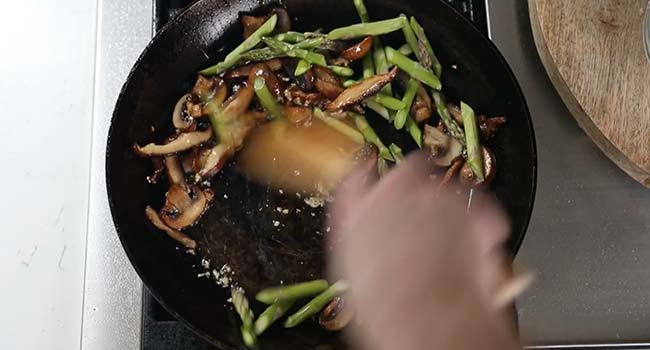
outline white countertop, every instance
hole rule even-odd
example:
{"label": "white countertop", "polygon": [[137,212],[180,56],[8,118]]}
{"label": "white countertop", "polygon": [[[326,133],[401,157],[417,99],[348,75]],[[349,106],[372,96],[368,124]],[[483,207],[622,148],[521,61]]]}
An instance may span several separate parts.
{"label": "white countertop", "polygon": [[4,2],[0,17],[0,102],[3,125],[0,129],[0,162],[4,171],[0,172],[0,181],[6,185],[0,219],[3,224],[2,244],[0,248],[0,274],[3,278],[2,297],[0,301],[0,349],[74,349],[80,347],[85,252],[86,242],[93,98],[93,86],[97,7],[96,1],[80,0],[21,0]]}

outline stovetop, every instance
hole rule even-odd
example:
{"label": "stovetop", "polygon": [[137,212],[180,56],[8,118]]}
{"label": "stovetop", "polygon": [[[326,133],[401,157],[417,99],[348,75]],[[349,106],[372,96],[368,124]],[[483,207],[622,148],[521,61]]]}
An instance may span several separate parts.
{"label": "stovetop", "polygon": [[[531,290],[518,301],[520,328],[527,348],[566,349],[650,349],[650,272],[647,268],[650,264],[650,193],[628,177],[603,156],[572,118],[551,84],[539,60],[532,37],[526,0],[484,0],[468,2],[451,1],[482,30],[488,32],[511,66],[524,91],[536,131],[539,161],[538,191],[531,224],[517,259],[524,265],[537,271],[537,279]],[[113,225],[107,199],[104,168],[106,140],[112,112],[121,87],[135,61],[158,28],[186,4],[185,0],[98,0],[98,14],[93,121],[82,335],[82,350],[118,349],[123,350],[214,349],[205,344],[166,313],[146,292],[122,249]]]}
{"label": "stovetop", "polygon": [[[144,288],[143,299],[142,350],[199,350],[212,349],[211,346],[187,329],[170,315],[165,310]],[[169,21],[182,12],[185,7],[193,2],[193,0],[154,0],[154,31],[158,31]],[[483,32],[487,33],[487,24],[485,0],[445,0],[473,22]]]}

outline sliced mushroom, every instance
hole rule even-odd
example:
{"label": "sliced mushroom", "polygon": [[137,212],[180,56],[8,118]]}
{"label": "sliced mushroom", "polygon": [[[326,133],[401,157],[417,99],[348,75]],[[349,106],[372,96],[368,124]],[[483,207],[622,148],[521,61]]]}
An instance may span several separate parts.
{"label": "sliced mushroom", "polygon": [[487,140],[495,136],[498,131],[508,120],[504,117],[490,117],[488,118],[483,115],[479,115],[478,119],[479,129],[482,137]]}
{"label": "sliced mushroom", "polygon": [[287,100],[296,105],[306,107],[321,106],[329,102],[326,97],[319,93],[309,93],[302,90],[296,86],[292,86],[287,88],[284,93]]}
{"label": "sliced mushroom", "polygon": [[243,35],[244,39],[248,38],[252,33],[256,31],[259,27],[265,23],[270,16],[260,16],[242,15],[240,19],[243,29]]}
{"label": "sliced mushroom", "polygon": [[240,19],[242,25],[244,29],[243,34],[244,38],[246,39],[270,18],[273,14],[273,13],[277,14],[277,23],[274,32],[275,34],[289,31],[291,28],[291,20],[289,15],[286,9],[281,7],[276,7],[269,15],[263,16],[242,15]]}
{"label": "sliced mushroom", "polygon": [[201,191],[197,186],[188,187],[175,184],[171,185],[166,195],[166,201],[164,206],[160,212],[160,216],[163,222],[171,228],[179,230],[192,225],[198,221],[198,220],[208,207],[210,200],[213,196],[210,190]]}
{"label": "sliced mushroom", "polygon": [[210,149],[204,154],[201,155],[206,157],[202,159],[202,163],[200,169],[196,172],[195,179],[196,182],[208,179],[217,174],[222,169],[226,162],[233,153],[231,148],[225,144],[218,144]]}
{"label": "sliced mushroom", "polygon": [[295,75],[295,71],[297,66],[298,60],[291,58],[283,58],[282,62],[284,66],[284,70],[291,80],[295,82],[301,90],[305,92],[309,92],[313,90],[314,86],[314,80],[315,78],[312,69],[308,69],[304,74],[297,76]]}
{"label": "sliced mushroom", "polygon": [[[478,115],[477,120],[481,137],[486,140],[494,137],[498,130],[507,122],[506,118],[501,116],[493,117],[489,117],[489,118],[484,115]],[[459,125],[463,126],[463,120],[461,111],[459,106],[449,103],[447,105],[449,111],[452,116],[459,124]]]}
{"label": "sliced mushroom", "polygon": [[363,40],[341,52],[340,57],[346,60],[351,61],[355,61],[361,59],[366,55],[367,55],[372,47],[372,37],[367,35]]}
{"label": "sliced mushroom", "polygon": [[170,237],[178,242],[188,249],[194,249],[197,247],[197,243],[192,239],[188,236],[182,232],[174,229],[168,226],[163,222],[158,214],[154,209],[147,205],[145,212],[146,216],[153,225],[157,228],[163,231]]}
{"label": "sliced mushroom", "polygon": [[252,68],[259,63],[263,63],[271,70],[275,72],[281,70],[283,67],[283,63],[281,59],[277,58],[276,59],[272,59],[260,62],[256,62],[235,68],[228,71],[224,76],[225,79],[230,79],[248,77]]}
{"label": "sliced mushroom", "polygon": [[209,127],[207,130],[182,133],[173,140],[163,145],[159,145],[152,143],[146,145],[143,148],[136,144],[133,146],[135,153],[143,157],[147,157],[168,155],[178,153],[207,142],[212,137],[212,131]]}
{"label": "sliced mushroom", "polygon": [[176,129],[183,131],[185,131],[191,127],[194,122],[194,119],[185,113],[185,107],[187,102],[191,95],[189,94],[185,94],[179,99],[175,105],[173,112],[172,117],[173,124]]}
{"label": "sliced mushroom", "polygon": [[410,113],[411,115],[417,123],[423,122],[431,118],[433,110],[433,106],[431,98],[425,88],[421,83],[420,85],[411,108]]}
{"label": "sliced mushroom", "polygon": [[457,157],[457,158],[453,160],[451,165],[446,171],[444,176],[439,185],[439,188],[443,188],[445,187],[455,178],[459,171],[463,166],[465,162],[463,158],[461,157]]}
{"label": "sliced mushroom", "polygon": [[312,119],[313,115],[313,108],[294,106],[283,106],[283,110],[286,117],[292,124],[301,124],[307,121]]}
{"label": "sliced mushroom", "polygon": [[438,129],[429,125],[425,125],[424,132],[423,143],[429,151],[430,157],[433,163],[439,166],[446,167],[450,166],[453,160],[462,155],[463,148],[462,144],[452,137],[442,132]]}
{"label": "sliced mushroom", "polygon": [[170,185],[180,185],[185,186],[185,180],[183,168],[181,164],[177,155],[169,155],[164,158],[166,173],[168,181]]}
{"label": "sliced mushroom", "polygon": [[284,83],[282,82],[268,66],[263,63],[259,63],[254,66],[249,74],[253,74],[256,77],[262,77],[265,81],[267,86],[272,93],[278,98],[284,98],[283,93],[285,89]]}
{"label": "sliced mushroom", "polygon": [[215,89],[223,83],[223,81],[217,77],[206,77],[202,75],[199,75],[192,90],[192,94],[198,97],[202,101],[206,101],[212,97],[215,93]]}
{"label": "sliced mushroom", "polygon": [[153,171],[152,175],[147,176],[147,182],[151,184],[156,184],[164,172],[165,170],[164,160],[159,157],[153,157],[151,158],[153,165]]}
{"label": "sliced mushroom", "polygon": [[353,307],[346,305],[346,299],[342,295],[335,298],[324,308],[319,317],[319,324],[325,329],[331,331],[339,331],[346,327],[353,319],[355,313]]}
{"label": "sliced mushroom", "polygon": [[326,97],[331,100],[335,100],[344,90],[343,85],[337,75],[333,73],[330,69],[325,67],[316,66],[311,69],[314,71],[315,78],[314,83],[315,89]]}
{"label": "sliced mushroom", "polygon": [[380,91],[383,87],[391,82],[395,77],[398,71],[398,67],[394,67],[390,72],[383,74],[379,74],[363,80],[360,82],[351,86],[345,90],[333,101],[327,105],[326,109],[331,111],[336,110],[347,109],[352,106],[357,104],[369,97],[374,95]]}
{"label": "sliced mushroom", "polygon": [[273,10],[278,17],[277,22],[274,32],[275,34],[287,32],[291,30],[291,19],[289,14],[287,10],[283,7],[277,7]]}
{"label": "sliced mushroom", "polygon": [[495,176],[496,172],[496,160],[493,153],[486,147],[482,147],[483,161],[484,181],[478,181],[474,173],[466,161],[460,172],[460,179],[461,183],[472,186],[476,186],[481,185],[487,186],[491,183]]}

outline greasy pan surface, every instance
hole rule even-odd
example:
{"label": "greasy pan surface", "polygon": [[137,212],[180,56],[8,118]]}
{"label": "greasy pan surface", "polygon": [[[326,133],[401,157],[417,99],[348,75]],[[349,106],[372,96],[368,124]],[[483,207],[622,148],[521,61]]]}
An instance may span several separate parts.
{"label": "greasy pan surface", "polygon": [[[158,142],[171,133],[171,112],[177,99],[192,86],[198,70],[216,62],[242,40],[238,14],[243,11],[265,12],[268,1],[204,0],[196,3],[162,30],[154,39],[135,65],[120,96],[114,113],[108,141],[106,166],[109,199],[116,228],[128,256],[145,284],[164,307],[205,339],[224,349],[242,349],[239,331],[239,319],[225,306],[229,292],[217,286],[213,279],[199,278],[201,256],[207,256],[215,269],[227,262],[236,272],[236,278],[251,294],[259,289],[283,281],[287,283],[319,277],[323,270],[322,235],[322,212],[308,207],[297,197],[283,195],[248,182],[228,167],[211,181],[217,196],[213,206],[196,226],[187,231],[200,244],[195,256],[187,254],[173,241],[150,225],[143,214],[147,204],[160,208],[167,184],[149,185],[144,178],[151,173],[151,161],[134,156],[131,147],[134,143]],[[488,145],[496,155],[498,170],[492,188],[512,219],[512,235],[508,248],[512,254],[516,253],[526,230],[533,203],[536,179],[536,156],[534,136],[526,104],[516,81],[502,57],[487,39],[455,11],[440,1],[407,1],[365,0],[371,16],[375,20],[394,17],[401,13],[415,15],[425,28],[443,65],[443,85],[449,100],[456,101],[461,97],[478,111],[490,115],[505,115],[509,122]],[[328,29],[358,22],[351,0],[286,0],[285,4],[294,19],[293,28],[299,30]],[[339,335],[322,331],[313,323],[309,322],[291,331],[275,326],[261,338],[263,349],[313,349],[320,345],[331,345],[337,349],[345,348]],[[400,135],[377,119],[370,117],[380,136],[387,140],[395,140],[408,149],[414,146],[405,135]],[[277,207],[289,209],[289,215],[277,211]],[[274,220],[282,222],[277,228],[272,224]]]}

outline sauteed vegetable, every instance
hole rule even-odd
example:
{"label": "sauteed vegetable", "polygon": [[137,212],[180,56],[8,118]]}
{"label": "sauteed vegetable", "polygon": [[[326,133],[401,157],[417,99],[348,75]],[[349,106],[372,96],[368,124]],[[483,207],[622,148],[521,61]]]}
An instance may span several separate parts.
{"label": "sauteed vegetable", "polygon": [[[407,132],[417,146],[427,153],[432,163],[445,171],[441,187],[457,179],[468,186],[488,186],[496,171],[496,160],[493,153],[484,145],[507,120],[503,117],[477,116],[471,106],[461,101],[457,104],[446,101],[441,80],[443,67],[434,51],[432,43],[415,17],[400,16],[382,21],[372,21],[362,0],[353,0],[361,22],[325,33],[320,30],[309,32],[292,32],[290,17],[285,8],[275,8],[266,16],[241,15],[244,40],[220,62],[201,71],[192,90],[179,99],[172,113],[172,122],[176,132],[161,144],[133,145],[134,153],[152,160],[155,172],[146,179],[153,184],[164,177],[169,185],[164,206],[157,211],[148,205],[145,212],[152,224],[188,249],[196,249],[197,243],[182,231],[196,223],[215,200],[209,182],[243,146],[254,128],[271,120],[284,121],[291,127],[307,128],[314,117],[357,143],[370,145],[376,150],[378,170],[381,174],[404,159],[402,145],[382,141],[365,116],[372,110],[399,132]],[[324,308],[319,323],[328,330],[340,330],[352,319],[353,311],[345,302],[346,281],[339,281],[329,286],[325,280],[258,292],[257,299],[270,306],[255,320],[243,290],[236,288],[232,290],[232,301],[243,322],[242,335],[247,346],[254,346],[257,337],[286,313],[298,299],[317,294],[314,299],[286,320],[285,327],[293,327]],[[402,32],[405,44],[398,48],[383,45],[382,36],[395,32]]]}

